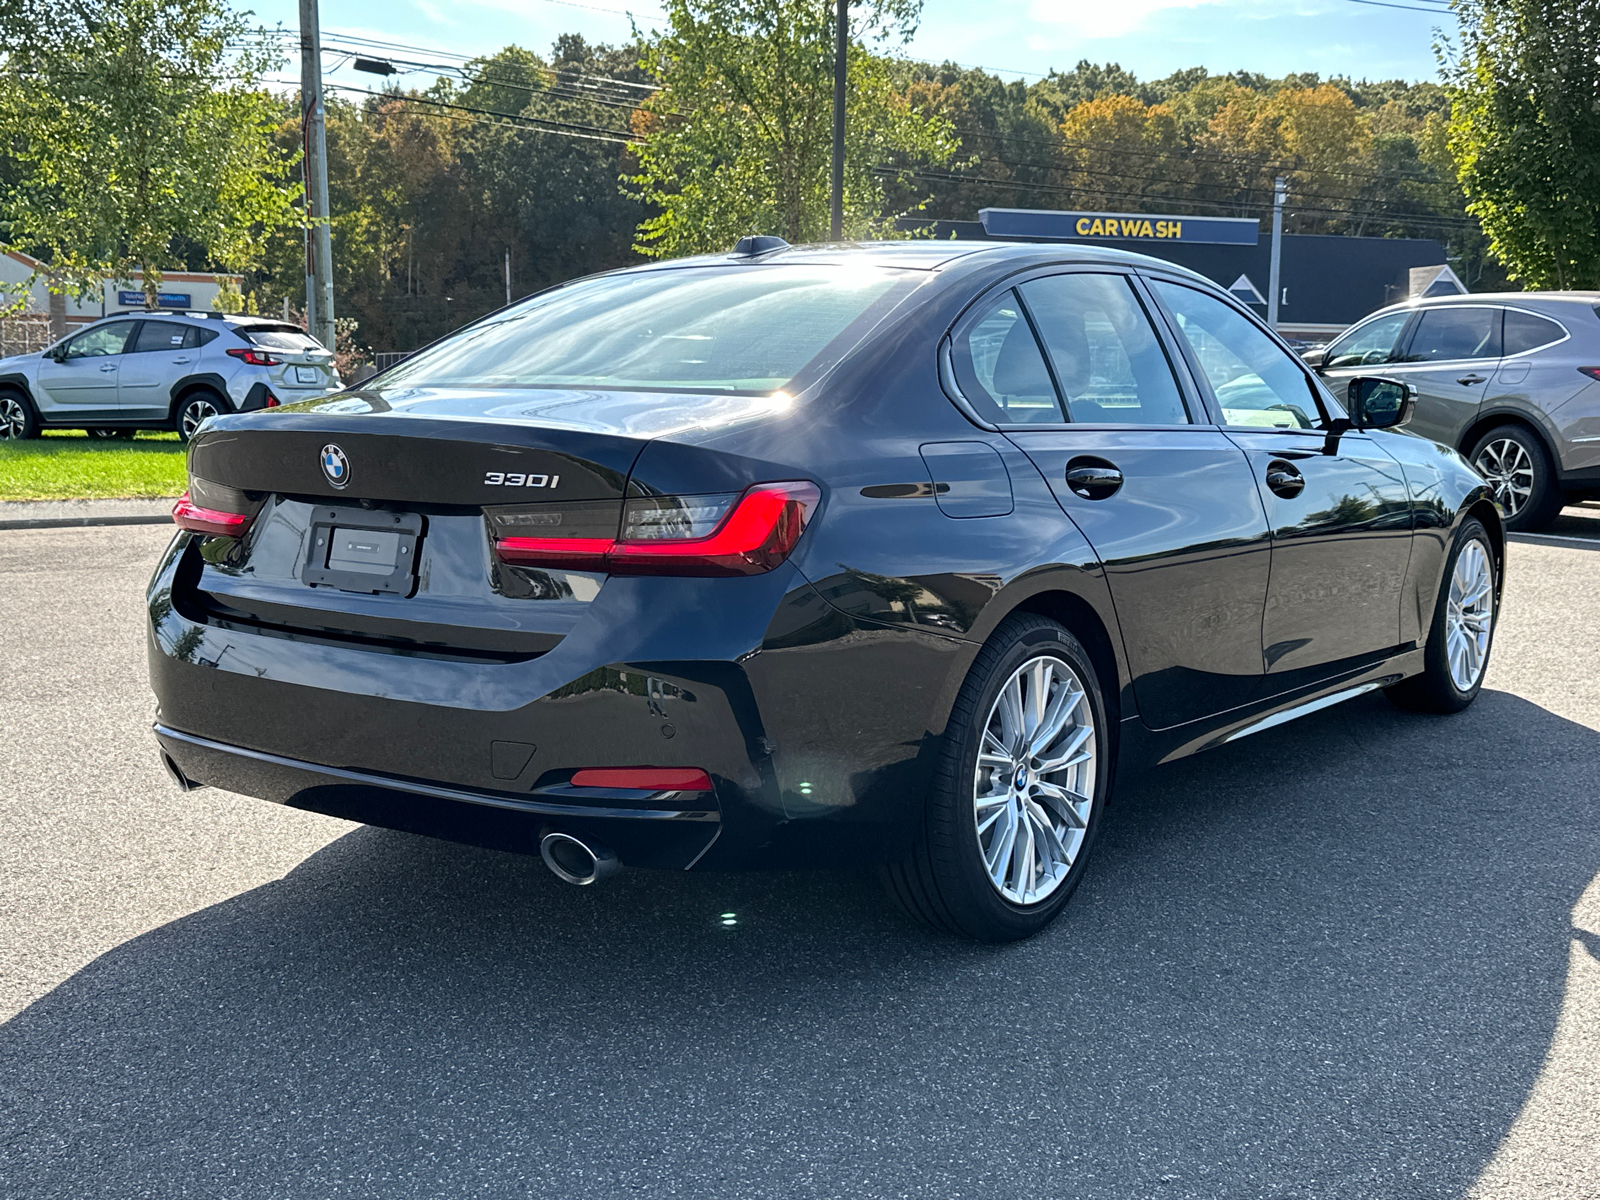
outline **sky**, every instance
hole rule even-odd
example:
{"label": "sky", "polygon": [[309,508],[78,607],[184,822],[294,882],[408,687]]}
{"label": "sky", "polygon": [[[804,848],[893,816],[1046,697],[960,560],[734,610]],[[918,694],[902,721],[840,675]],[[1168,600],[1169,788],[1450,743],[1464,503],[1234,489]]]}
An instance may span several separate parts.
{"label": "sky", "polygon": [[[1437,79],[1434,46],[1437,31],[1452,32],[1455,23],[1443,0],[936,0],[925,0],[919,31],[904,52],[908,57],[985,67],[1008,78],[1032,79],[1055,69],[1068,70],[1080,60],[1119,63],[1142,79],[1159,78],[1184,67],[1203,66],[1215,74],[1244,69],[1272,76],[1305,71],[1363,79]],[[323,30],[466,56],[489,53],[511,42],[545,54],[558,34],[577,31],[591,41],[625,42],[630,36],[629,10],[644,30],[661,21],[658,8],[618,0],[320,0]],[[298,27],[298,0],[234,0],[268,26]],[[359,75],[325,58],[331,80],[371,86],[375,77]],[[424,85],[428,76],[395,79],[404,85]]]}

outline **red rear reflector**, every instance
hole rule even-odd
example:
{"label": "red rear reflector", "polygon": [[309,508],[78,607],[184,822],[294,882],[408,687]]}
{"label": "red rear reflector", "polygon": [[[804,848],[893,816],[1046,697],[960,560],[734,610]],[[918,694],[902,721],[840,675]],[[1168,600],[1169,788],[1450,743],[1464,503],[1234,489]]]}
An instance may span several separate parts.
{"label": "red rear reflector", "polygon": [[266,398],[265,406],[267,408],[280,406],[280,400],[268,391]]}
{"label": "red rear reflector", "polygon": [[225,350],[227,354],[253,366],[272,366],[281,365],[282,361],[271,356],[261,351],[253,349],[232,348]]}
{"label": "red rear reflector", "polygon": [[584,769],[575,773],[571,781],[572,786],[583,787],[661,791],[711,791],[713,785],[705,770],[690,768],[639,767],[635,768],[606,768]]}
{"label": "red rear reflector", "polygon": [[614,545],[614,538],[548,538],[513,536],[498,539],[495,544],[496,553],[502,561],[517,565],[542,566],[566,566],[574,569],[600,571],[605,569],[605,558]]}
{"label": "red rear reflector", "polygon": [[233,537],[241,536],[248,528],[253,518],[249,515],[232,513],[201,507],[193,503],[187,490],[174,506],[172,513],[175,523],[181,528],[195,532],[218,536]]}

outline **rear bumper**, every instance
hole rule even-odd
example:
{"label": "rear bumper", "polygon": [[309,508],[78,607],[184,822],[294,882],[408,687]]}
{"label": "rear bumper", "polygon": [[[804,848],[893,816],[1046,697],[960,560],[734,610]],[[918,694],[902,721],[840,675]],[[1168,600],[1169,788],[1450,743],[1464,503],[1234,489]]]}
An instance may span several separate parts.
{"label": "rear bumper", "polygon": [[543,833],[558,829],[609,845],[629,865],[686,870],[702,859],[721,833],[721,814],[712,793],[610,791],[553,787],[522,794],[484,792],[310,763],[183,733],[157,723],[153,729],[170,771],[187,784],[213,786],[292,807],[365,823],[513,852],[536,853]]}

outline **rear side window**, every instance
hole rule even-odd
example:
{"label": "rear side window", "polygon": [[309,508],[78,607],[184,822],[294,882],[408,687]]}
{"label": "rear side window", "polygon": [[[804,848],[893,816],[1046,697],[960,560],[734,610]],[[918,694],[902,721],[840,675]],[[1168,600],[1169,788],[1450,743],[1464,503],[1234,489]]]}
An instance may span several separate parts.
{"label": "rear side window", "polygon": [[184,348],[190,349],[202,347],[208,344],[218,336],[219,331],[211,328],[201,328],[197,326],[188,327],[184,344]]}
{"label": "rear side window", "polygon": [[1323,363],[1325,368],[1356,367],[1386,363],[1392,360],[1398,340],[1411,316],[1411,312],[1398,312],[1371,320],[1337,340],[1327,350]]}
{"label": "rear side window", "polygon": [[[1060,423],[1062,419],[1053,384],[1042,353],[1015,292],[1008,290],[992,301],[957,343],[955,356],[957,376],[963,391],[987,419],[1002,424]],[[993,410],[980,403],[987,398]]]}
{"label": "rear side window", "polygon": [[236,327],[236,332],[247,341],[264,348],[288,351],[322,350],[321,344],[306,333],[290,325],[276,326],[250,326]]}
{"label": "rear side window", "polygon": [[1073,422],[1170,425],[1190,423],[1168,360],[1128,280],[1120,275],[1075,273],[1043,278],[1021,285],[1020,290],[1035,321]]}
{"label": "rear side window", "polygon": [[1488,307],[1452,307],[1424,309],[1402,361],[1416,363],[1452,361],[1501,357],[1500,323],[1502,310]]}
{"label": "rear side window", "polygon": [[145,320],[138,323],[136,334],[127,347],[127,352],[136,353],[181,349],[185,347],[189,327],[173,322]]}
{"label": "rear side window", "polygon": [[1566,336],[1566,329],[1556,322],[1530,313],[1508,309],[1504,315],[1504,355],[1514,355],[1533,350],[1561,340]]}

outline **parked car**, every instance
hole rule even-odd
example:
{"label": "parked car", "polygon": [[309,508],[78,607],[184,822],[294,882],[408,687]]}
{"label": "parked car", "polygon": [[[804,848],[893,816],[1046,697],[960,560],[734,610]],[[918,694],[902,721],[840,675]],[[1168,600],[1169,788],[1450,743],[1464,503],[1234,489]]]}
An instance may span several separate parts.
{"label": "parked car", "polygon": [[1342,380],[1375,370],[1411,385],[1417,395],[1412,430],[1461,452],[1493,486],[1511,530],[1537,530],[1549,525],[1562,507],[1600,494],[1600,293],[1555,292],[1439,297],[1386,308],[1359,323],[1322,350],[1305,356],[1327,380]]}
{"label": "parked car", "polygon": [[1458,711],[1480,690],[1499,604],[1504,537],[1490,489],[1455,452],[1400,430],[1412,403],[1407,385],[1362,377],[1342,402],[1243,306],[1204,278],[1156,259],[1092,247],[933,242],[790,248],[778,243],[596,276],[547,291],[475,322],[340,397],[215,418],[193,438],[177,533],[148,587],[150,662],[161,754],[180,788],[207,784],[349,819],[540,854],[561,879],[592,884],[620,863],[683,870],[877,862],[907,910],[933,926],[993,941],[1027,936],[1056,916],[1081,878],[1116,777],[1222,744],[1380,688],[1402,706]]}
{"label": "parked car", "polygon": [[254,410],[322,395],[340,389],[331,354],[296,325],[264,318],[218,313],[125,313],[98,321],[42,351],[0,359],[0,439],[30,439],[46,428],[78,428],[100,437],[130,437],[139,429],[175,430],[187,441],[207,418],[223,413]]}

